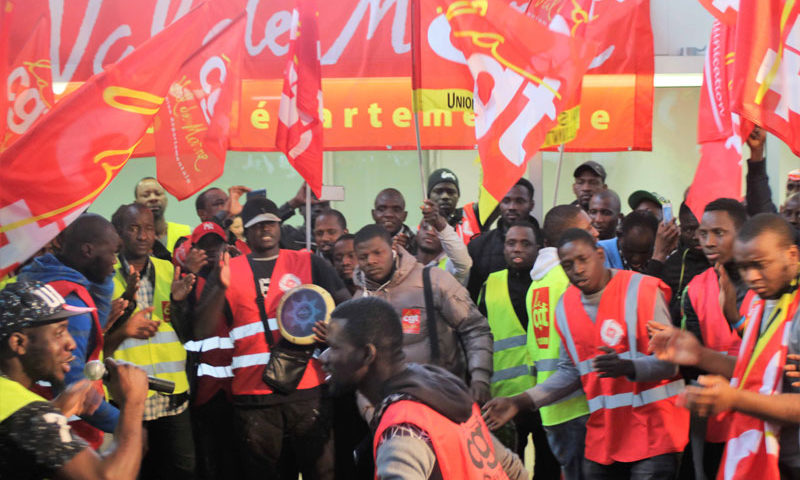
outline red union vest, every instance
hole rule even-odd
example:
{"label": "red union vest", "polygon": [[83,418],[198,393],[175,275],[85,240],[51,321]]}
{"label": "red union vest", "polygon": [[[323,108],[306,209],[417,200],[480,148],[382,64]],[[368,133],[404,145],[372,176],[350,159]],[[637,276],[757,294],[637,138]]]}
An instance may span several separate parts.
{"label": "red union vest", "polygon": [[689,411],[675,406],[675,396],[684,389],[684,381],[679,375],[667,380],[652,382],[632,382],[625,377],[601,378],[592,369],[592,359],[604,353],[597,347],[610,346],[624,359],[633,359],[647,356],[648,346],[647,322],[652,319],[658,292],[662,292],[669,299],[669,288],[657,278],[619,269],[605,288],[598,309],[596,321],[592,321],[581,304],[581,292],[572,284],[566,291],[556,308],[556,325],[563,344],[580,374],[590,413],[587,427],[585,457],[597,463],[632,462],[663,454],[682,451],[688,441]]}
{"label": "red union vest", "polygon": [[[734,370],[731,387],[771,395],[780,393],[782,388],[783,370],[785,363],[791,322],[797,311],[800,295],[795,282],[795,289],[780,298],[773,312],[775,316],[763,334],[759,335],[763,321],[764,301],[756,296],[749,305],[746,322],[747,326]],[[778,467],[779,441],[779,426],[739,412],[725,412],[728,422],[728,437],[717,480],[741,480],[757,478],[763,480],[776,480],[780,478]]]}
{"label": "red union vest", "polygon": [[[688,297],[698,317],[703,342],[705,346],[720,353],[736,356],[741,344],[741,338],[735,329],[729,323],[725,317],[719,304],[719,281],[713,266],[694,277],[687,286]],[[708,417],[706,440],[710,442],[721,443],[727,441],[727,422],[716,416]],[[740,309],[741,315],[745,315],[748,302],[747,296]]]}
{"label": "red union vest", "polygon": [[[220,391],[224,392],[230,400],[233,374],[231,366],[233,354],[233,343],[229,336],[230,329],[224,318],[220,318],[215,327],[214,335],[208,338],[186,342],[183,347],[188,351],[199,353],[199,360],[197,366],[193,405],[201,405],[206,403]],[[195,292],[195,298],[199,301],[206,282],[204,278],[198,277]]]}
{"label": "red union vest", "polygon": [[376,459],[383,432],[390,426],[401,424],[412,424],[423,430],[429,435],[436,458],[444,480],[476,479],[481,480],[495,480],[508,479],[496,457],[492,440],[477,405],[473,404],[471,417],[463,423],[457,424],[424,404],[409,400],[401,400],[390,405],[383,415],[374,436],[373,445],[373,453]]}
{"label": "red union vest", "polygon": [[[233,343],[233,354],[231,366],[233,372],[232,395],[268,395],[273,393],[272,389],[263,382],[262,375],[270,354],[264,331],[264,327],[255,299],[256,289],[252,270],[249,264],[248,257],[243,255],[230,260],[231,284],[226,293],[226,298],[232,312],[233,322],[229,335]],[[276,342],[281,338],[276,318],[277,309],[280,299],[286,291],[302,284],[312,283],[310,252],[304,251],[280,250],[270,281],[270,286],[264,301],[270,330]],[[320,362],[315,358],[311,358],[297,389],[313,388],[322,384],[324,380]]]}
{"label": "red union vest", "polygon": [[725,317],[719,304],[719,281],[713,266],[694,277],[687,286],[689,299],[697,314],[702,335],[702,340],[705,346],[718,352],[735,356],[738,352],[741,343],[741,339],[735,330],[730,325]]}
{"label": "red union vest", "polygon": [[[65,298],[69,295],[74,293],[83,302],[89,307],[96,308],[94,301],[86,288],[80,284],[65,280],[48,282],[61,296]],[[99,449],[103,441],[103,432],[82,420],[68,422],[75,432],[82,438],[87,441],[94,450]],[[98,314],[96,309],[92,313],[93,324],[92,328],[95,344],[93,349],[89,354],[85,361],[99,360],[103,345],[103,333]],[[101,379],[93,382],[93,386],[105,399],[105,394]],[[46,398],[53,398],[52,392]]]}
{"label": "red union vest", "polygon": [[469,243],[473,236],[481,232],[480,224],[473,208],[474,203],[470,202],[462,207],[462,217],[458,224],[454,227],[456,232],[461,238],[465,245]]}

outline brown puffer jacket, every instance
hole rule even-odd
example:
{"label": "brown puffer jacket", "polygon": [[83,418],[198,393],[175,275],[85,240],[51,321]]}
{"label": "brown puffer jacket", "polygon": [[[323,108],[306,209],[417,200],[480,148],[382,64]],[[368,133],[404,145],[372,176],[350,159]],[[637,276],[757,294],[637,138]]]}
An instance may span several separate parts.
{"label": "brown puffer jacket", "polygon": [[[480,313],[464,287],[450,274],[440,268],[431,268],[430,274],[433,291],[433,303],[437,312],[436,323],[440,348],[440,360],[438,364],[464,380],[468,371],[471,381],[481,381],[489,384],[492,372],[493,338],[486,318]],[[425,305],[423,285],[423,266],[407,251],[400,249],[397,255],[394,274],[385,284],[380,285],[368,279],[357,266],[354,272],[354,282],[358,289],[353,297],[376,296],[391,303],[401,317],[419,310],[419,323],[418,334],[413,323],[404,322],[404,351],[408,362],[431,364],[431,352],[428,329],[429,323]]]}

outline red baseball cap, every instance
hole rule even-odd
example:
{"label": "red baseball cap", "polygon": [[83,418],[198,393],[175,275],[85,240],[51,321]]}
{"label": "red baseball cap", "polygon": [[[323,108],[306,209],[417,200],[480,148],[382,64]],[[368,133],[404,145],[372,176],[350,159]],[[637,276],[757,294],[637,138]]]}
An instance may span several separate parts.
{"label": "red baseball cap", "polygon": [[210,221],[206,221],[197,226],[192,233],[191,240],[193,244],[199,243],[200,239],[209,234],[214,234],[220,237],[221,239],[226,240],[227,238],[225,231],[221,226],[214,222]]}

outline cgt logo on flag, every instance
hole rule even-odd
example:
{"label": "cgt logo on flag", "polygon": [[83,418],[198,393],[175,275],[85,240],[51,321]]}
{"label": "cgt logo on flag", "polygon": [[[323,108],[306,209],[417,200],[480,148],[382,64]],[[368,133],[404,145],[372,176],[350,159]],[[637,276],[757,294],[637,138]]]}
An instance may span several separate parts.
{"label": "cgt logo on flag", "polygon": [[547,134],[551,127],[556,126],[560,113],[574,108],[574,115],[561,116],[562,130],[552,135],[550,140],[562,143],[577,135],[578,106],[582,78],[594,55],[595,45],[548,29],[535,20],[518,12],[500,0],[483,0],[447,2],[440,0],[445,17],[451,28],[453,43],[463,54],[474,81],[475,133],[484,173],[480,198],[481,217],[487,217],[513,184],[522,176],[528,159],[537,153],[548,139]]}
{"label": "cgt logo on flag", "polygon": [[322,125],[323,111],[321,77],[319,33],[317,23],[318,14],[314,0],[299,0],[297,6],[293,11],[290,33],[290,47],[284,75],[284,82],[279,109],[279,119],[276,136],[276,146],[285,153],[289,162],[306,181],[316,196],[321,197],[322,179],[323,129]]}

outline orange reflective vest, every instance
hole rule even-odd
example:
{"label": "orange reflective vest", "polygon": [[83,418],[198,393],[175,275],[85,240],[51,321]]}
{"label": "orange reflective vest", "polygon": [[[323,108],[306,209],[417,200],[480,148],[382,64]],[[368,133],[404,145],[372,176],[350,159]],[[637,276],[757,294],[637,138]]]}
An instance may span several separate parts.
{"label": "orange reflective vest", "polygon": [[401,400],[392,404],[385,410],[374,436],[373,445],[373,454],[376,459],[383,432],[390,426],[402,424],[413,424],[428,434],[441,472],[444,480],[478,479],[483,480],[495,480],[508,479],[496,457],[493,442],[477,405],[473,404],[471,417],[463,423],[457,424],[424,404],[409,400]]}
{"label": "orange reflective vest", "polygon": [[669,379],[652,382],[634,382],[625,377],[602,378],[593,370],[592,359],[605,353],[598,347],[605,346],[613,348],[621,358],[631,360],[647,356],[648,346],[647,322],[652,319],[658,292],[662,292],[669,299],[669,288],[657,278],[619,269],[603,291],[595,322],[589,317],[582,305],[580,291],[572,284],[566,291],[556,308],[556,325],[563,344],[580,374],[590,413],[587,427],[585,457],[597,463],[633,462],[663,454],[682,451],[688,441],[689,411],[675,405],[676,395],[684,389],[684,380],[678,375]]}
{"label": "orange reflective vest", "polygon": [[[226,292],[226,299],[231,310],[233,321],[229,336],[233,343],[232,369],[233,373],[232,395],[268,395],[273,393],[272,389],[263,382],[262,375],[270,355],[269,347],[266,340],[264,327],[255,298],[256,290],[254,278],[247,256],[243,255],[230,260],[231,283]],[[264,300],[270,333],[277,343],[280,337],[276,315],[279,302],[285,292],[299,285],[312,283],[310,252],[304,251],[280,250],[270,281],[268,292]],[[320,362],[315,358],[311,358],[297,389],[307,389],[317,387],[323,383],[324,377]]]}
{"label": "orange reflective vest", "polygon": [[[690,281],[686,288],[689,300],[697,315],[704,346],[720,353],[736,356],[741,344],[741,338],[735,328],[731,326],[725,317],[719,304],[719,280],[713,267],[697,275]],[[710,442],[719,443],[725,442],[727,438],[727,422],[716,416],[710,416],[707,425],[706,440]],[[747,296],[740,309],[740,314],[745,315],[748,302]]]}
{"label": "orange reflective vest", "polygon": [[[731,381],[732,387],[768,395],[781,394],[783,373],[788,347],[788,332],[800,302],[800,294],[795,285],[794,291],[783,295],[775,306],[769,319],[763,319],[765,301],[757,297],[747,306],[746,328]],[[780,429],[778,425],[739,412],[734,411],[723,414],[728,422],[727,441],[717,479],[732,480],[754,479],[775,480],[780,478],[778,466],[779,443],[778,439]],[[766,322],[766,330],[761,334],[762,322]]]}
{"label": "orange reflective vest", "polygon": [[741,338],[728,322],[723,313],[719,303],[719,281],[713,266],[694,277],[687,286],[689,299],[698,317],[703,344],[707,347],[723,354],[736,355],[741,343]]}

